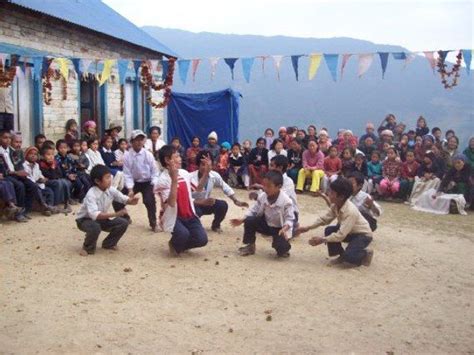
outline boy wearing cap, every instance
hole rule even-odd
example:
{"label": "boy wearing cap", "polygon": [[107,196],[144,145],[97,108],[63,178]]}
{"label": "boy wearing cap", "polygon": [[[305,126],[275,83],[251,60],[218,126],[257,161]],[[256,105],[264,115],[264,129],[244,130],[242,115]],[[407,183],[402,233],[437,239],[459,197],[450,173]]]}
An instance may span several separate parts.
{"label": "boy wearing cap", "polygon": [[208,143],[204,145],[204,150],[206,150],[210,152],[211,156],[213,162],[216,162],[218,158],[220,152],[220,148],[218,144],[218,137],[216,132],[212,131],[208,136]]}
{"label": "boy wearing cap", "polygon": [[[156,203],[155,196],[153,192],[153,186],[158,182],[159,173],[155,159],[151,152],[147,151],[144,147],[146,136],[144,132],[140,130],[133,130],[131,137],[131,149],[124,153],[123,162],[123,172],[125,183],[124,193],[131,197],[138,193],[142,193],[143,201],[146,207],[150,227],[155,233],[157,230]],[[125,205],[115,202],[113,207],[117,211],[122,210]]]}

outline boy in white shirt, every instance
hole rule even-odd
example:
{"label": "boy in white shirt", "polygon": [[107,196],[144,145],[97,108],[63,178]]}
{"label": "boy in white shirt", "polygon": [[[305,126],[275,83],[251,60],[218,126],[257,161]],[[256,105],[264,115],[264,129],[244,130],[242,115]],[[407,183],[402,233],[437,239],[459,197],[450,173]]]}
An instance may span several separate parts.
{"label": "boy in white shirt", "polygon": [[116,250],[116,246],[118,242],[127,230],[129,223],[123,216],[127,215],[127,210],[124,208],[113,213],[109,213],[112,203],[116,201],[123,204],[136,205],[138,202],[138,197],[134,196],[126,196],[112,186],[112,175],[109,168],[103,165],[97,165],[92,170],[90,175],[94,185],[88,192],[76,216],[76,223],[78,228],[86,234],[82,250],[80,254],[84,256],[95,253],[96,244],[101,231],[106,231],[110,234],[102,241],[102,248]]}
{"label": "boy in white shirt", "polygon": [[243,242],[245,245],[239,249],[240,255],[245,256],[255,254],[255,250],[256,232],[273,237],[272,247],[276,250],[278,257],[289,257],[289,251],[291,248],[289,241],[294,222],[294,213],[293,202],[281,189],[283,182],[283,177],[281,173],[274,171],[269,171],[265,176],[263,180],[263,187],[264,193],[260,194],[256,202],[247,212],[245,217],[240,219],[232,219],[230,224],[234,227],[244,224],[244,233]]}
{"label": "boy in white shirt", "polygon": [[375,231],[377,228],[377,218],[382,214],[382,210],[379,204],[373,200],[373,198],[366,192],[362,191],[365,181],[364,175],[359,172],[352,172],[348,178],[352,185],[353,189],[353,193],[350,200],[359,210],[363,217],[367,220],[372,231]]}
{"label": "boy in white shirt", "polygon": [[[209,152],[205,151],[200,151],[196,157],[196,163],[199,167],[199,169],[191,173],[191,181],[193,189],[194,207],[195,205],[196,214],[200,217],[203,215],[214,215],[214,219],[212,223],[212,231],[222,234],[221,223],[224,220],[228,210],[228,206],[227,201],[211,198],[211,194],[214,187],[219,187],[223,190],[224,194],[232,200],[237,207],[248,207],[247,203],[240,201],[236,198],[234,190],[224,181],[220,174],[212,170],[212,161]],[[205,180],[204,187],[197,189],[199,182],[204,176]],[[208,161],[204,159],[208,157]]]}

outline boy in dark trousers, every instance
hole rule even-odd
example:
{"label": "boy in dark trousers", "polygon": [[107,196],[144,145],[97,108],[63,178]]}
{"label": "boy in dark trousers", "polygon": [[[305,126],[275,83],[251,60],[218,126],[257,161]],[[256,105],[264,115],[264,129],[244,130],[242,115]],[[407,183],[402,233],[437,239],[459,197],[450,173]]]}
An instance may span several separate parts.
{"label": "boy in dark trousers", "polygon": [[[330,223],[336,218],[339,224],[332,226],[325,227],[324,237],[317,236],[310,239],[309,244],[315,246],[322,244],[327,244],[329,256],[339,256],[335,262],[340,263],[344,262],[351,266],[370,265],[373,255],[373,251],[365,248],[372,242],[372,232],[368,222],[361,214],[358,209],[350,200],[353,193],[353,188],[351,182],[342,176],[330,184],[329,197],[331,204],[330,208],[324,216],[319,217],[313,225],[299,228],[297,233],[304,233]],[[349,243],[345,250],[342,246],[342,242]]]}
{"label": "boy in dark trousers", "polygon": [[102,248],[115,250],[118,242],[127,230],[129,224],[127,219],[121,218],[128,213],[125,208],[113,213],[109,213],[113,201],[117,201],[124,205],[135,205],[139,202],[137,196],[130,197],[123,194],[113,187],[111,187],[112,181],[112,176],[109,168],[102,165],[97,165],[91,171],[91,175],[94,185],[88,192],[77,214],[76,223],[78,228],[86,234],[82,250],[80,254],[84,256],[95,253],[97,240],[101,231],[106,231],[110,233],[104,240],[102,244]]}
{"label": "boy in dark trousers", "polygon": [[263,187],[264,193],[260,194],[256,202],[247,212],[245,217],[240,219],[231,219],[231,224],[234,228],[244,223],[244,233],[243,242],[245,245],[239,249],[240,255],[245,256],[255,254],[255,250],[256,232],[273,237],[272,247],[276,250],[278,257],[289,257],[289,251],[292,247],[288,241],[292,235],[291,231],[295,219],[294,212],[293,202],[281,189],[283,185],[283,178],[282,174],[276,171],[270,171],[265,174],[263,181]]}

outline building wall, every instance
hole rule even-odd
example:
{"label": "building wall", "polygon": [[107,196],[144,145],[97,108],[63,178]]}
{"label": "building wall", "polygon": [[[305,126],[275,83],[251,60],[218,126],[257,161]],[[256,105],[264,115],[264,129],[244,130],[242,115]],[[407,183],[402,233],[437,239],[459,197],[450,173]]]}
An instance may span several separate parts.
{"label": "building wall", "polygon": [[[150,58],[159,59],[158,53],[117,40],[52,18],[22,9],[14,5],[1,3],[0,8],[0,42],[41,50],[60,56],[106,59],[125,58],[143,59]],[[52,101],[50,105],[43,105],[43,129],[48,138],[55,140],[64,136],[64,126],[66,121],[72,117],[80,121],[79,94],[79,86],[76,79],[69,79],[67,83],[67,99],[62,101],[62,80],[53,81]],[[114,70],[115,80],[108,83],[107,92],[107,115],[108,121],[124,125],[124,116],[120,116],[120,87],[116,70]],[[163,110],[152,109],[152,124],[163,125]],[[22,120],[31,118],[21,117]]]}

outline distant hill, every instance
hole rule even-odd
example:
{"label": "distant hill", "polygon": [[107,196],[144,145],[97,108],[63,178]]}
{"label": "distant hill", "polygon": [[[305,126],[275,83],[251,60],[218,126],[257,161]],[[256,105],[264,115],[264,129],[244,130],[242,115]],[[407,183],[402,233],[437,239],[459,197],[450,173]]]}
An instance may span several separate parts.
{"label": "distant hill", "polygon": [[[357,56],[352,56],[348,63],[342,81],[338,71],[338,81],[334,84],[323,59],[316,77],[311,81],[307,80],[308,58],[300,58],[300,81],[296,82],[290,58],[284,58],[281,67],[281,81],[277,80],[272,58],[265,61],[265,75],[261,71],[261,60],[257,59],[254,64],[249,85],[244,81],[240,61],[236,62],[235,81],[231,80],[229,69],[223,60],[219,61],[215,80],[210,82],[210,66],[208,61],[203,61],[199,66],[195,82],[192,81],[190,72],[185,86],[181,83],[179,76],[175,74],[174,90],[180,92],[209,92],[231,87],[243,95],[240,119],[240,137],[254,139],[263,133],[265,128],[293,125],[304,127],[314,122],[318,128],[327,127],[332,135],[340,128],[351,128],[359,135],[368,120],[378,124],[387,113],[393,113],[410,127],[414,127],[417,117],[421,114],[427,118],[430,127],[440,126],[443,131],[451,127],[456,131],[464,144],[474,132],[474,72],[469,77],[463,67],[459,86],[451,90],[445,90],[441,85],[438,73],[433,74],[426,59],[420,55],[404,69],[404,61],[397,61],[390,57],[384,81],[382,80],[380,62],[377,55],[370,69],[360,80],[357,76]],[[358,53],[382,51],[408,51],[399,46],[377,44],[367,41],[349,38],[316,39],[279,36],[269,37],[249,35],[234,35],[210,33],[196,33],[180,30],[155,27],[143,27],[146,31],[174,50],[183,58],[238,57],[273,54],[290,55],[318,52],[331,53]]]}

